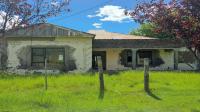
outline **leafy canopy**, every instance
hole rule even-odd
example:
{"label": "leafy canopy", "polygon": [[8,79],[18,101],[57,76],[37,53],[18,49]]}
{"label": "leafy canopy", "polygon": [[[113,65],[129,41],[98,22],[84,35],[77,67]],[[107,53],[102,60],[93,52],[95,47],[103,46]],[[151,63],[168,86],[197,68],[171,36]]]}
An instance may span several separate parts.
{"label": "leafy canopy", "polygon": [[144,24],[140,24],[142,25],[137,29],[130,32],[131,35],[144,36],[156,38],[163,39],[175,38],[174,35],[168,33],[162,32],[156,32],[156,26],[154,24],[150,23],[142,23]]}
{"label": "leafy canopy", "polygon": [[1,0],[0,3],[0,33],[4,33],[6,29],[12,29],[21,26],[26,26],[34,24],[41,23],[45,22],[47,19],[48,18],[59,15],[61,13],[65,11],[69,11],[68,7],[69,1],[70,0]]}

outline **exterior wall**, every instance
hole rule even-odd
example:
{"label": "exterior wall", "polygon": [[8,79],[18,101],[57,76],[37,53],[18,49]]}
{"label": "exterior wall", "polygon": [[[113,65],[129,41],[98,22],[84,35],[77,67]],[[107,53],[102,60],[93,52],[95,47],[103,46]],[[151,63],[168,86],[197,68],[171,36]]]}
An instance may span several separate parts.
{"label": "exterior wall", "polygon": [[117,48],[115,49],[110,48],[106,49],[101,49],[97,48],[99,49],[93,49],[93,51],[106,51],[106,63],[107,65],[106,66],[107,70],[125,70],[130,69],[132,68],[124,67],[124,66],[120,64],[120,55],[119,55],[124,49]]}
{"label": "exterior wall", "polygon": [[[121,65],[120,60],[120,53],[124,50],[126,49],[120,48],[112,48],[104,49],[96,48],[92,50],[95,51],[106,51],[106,57],[107,57],[106,61],[107,65],[105,66],[107,66],[107,70],[125,70],[132,69],[132,67],[123,67],[125,66]],[[150,69],[155,70],[173,70],[174,68],[174,53],[173,51],[167,52],[164,50],[159,50],[160,57],[164,62],[164,64],[162,64],[159,66],[155,67],[151,67]],[[143,69],[143,67],[137,67],[137,69]]]}
{"label": "exterior wall", "polygon": [[160,57],[164,62],[164,64],[162,64],[159,66],[151,68],[153,70],[173,70],[174,68],[174,52],[172,51],[161,50],[163,49],[159,50],[159,53]]}
{"label": "exterior wall", "polygon": [[[182,62],[180,63],[179,61],[178,66],[178,70],[196,70],[197,68],[197,63],[195,60],[194,62],[188,63],[183,63]],[[179,48],[178,51],[185,52],[189,52],[189,50],[187,48],[183,47],[184,48]],[[180,55],[179,53],[178,55]],[[191,58],[192,58],[192,57],[191,56]]]}
{"label": "exterior wall", "polygon": [[[31,48],[34,47],[62,47],[66,48],[68,47],[74,50],[72,51],[74,52],[67,52],[68,51],[70,50],[66,49],[65,52],[66,50],[66,54],[65,58],[67,59],[69,56],[70,55],[74,58],[76,67],[76,70],[72,70],[75,72],[85,72],[90,70],[92,66],[92,38],[81,38],[75,37],[71,38],[69,37],[65,38],[59,37],[54,40],[33,40],[35,41],[27,40],[14,40],[10,39],[8,43],[8,68],[13,68],[13,69],[17,68],[26,69],[30,67],[31,67]],[[70,61],[69,59],[66,61]],[[67,66],[70,67],[70,65]]]}

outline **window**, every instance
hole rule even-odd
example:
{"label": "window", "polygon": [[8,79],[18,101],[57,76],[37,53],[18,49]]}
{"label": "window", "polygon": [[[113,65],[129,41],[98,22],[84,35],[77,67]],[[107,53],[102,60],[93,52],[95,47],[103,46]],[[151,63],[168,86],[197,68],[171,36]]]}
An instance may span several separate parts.
{"label": "window", "polygon": [[132,53],[129,49],[127,52],[127,65],[132,65]]}
{"label": "window", "polygon": [[43,68],[45,63],[45,58],[47,58],[47,67],[50,68],[60,68],[64,66],[64,48],[32,48],[32,61],[31,65],[34,67],[39,68]]}
{"label": "window", "polygon": [[126,67],[132,67],[132,51],[127,49],[125,50],[123,50],[120,54],[120,55],[121,61],[120,59],[121,64],[125,66]]}
{"label": "window", "polygon": [[32,66],[36,66],[40,67],[44,66],[45,58],[45,49],[39,48],[34,48],[36,49],[32,49]]}
{"label": "window", "polygon": [[150,64],[152,64],[152,51],[138,51],[137,55],[138,53],[137,58],[137,65],[142,66],[144,62],[144,58],[149,58]]}

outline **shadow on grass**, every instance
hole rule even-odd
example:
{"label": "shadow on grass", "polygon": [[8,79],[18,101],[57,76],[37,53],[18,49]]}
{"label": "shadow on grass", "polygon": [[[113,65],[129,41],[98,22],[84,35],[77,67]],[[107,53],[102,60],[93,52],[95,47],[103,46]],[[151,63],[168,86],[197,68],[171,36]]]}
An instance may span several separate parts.
{"label": "shadow on grass", "polygon": [[[104,70],[103,73],[109,75],[109,76],[116,75],[120,75],[122,71],[123,73],[122,69],[121,71],[119,70],[113,71],[115,70]],[[92,70],[91,75],[95,75],[98,71],[99,70]]]}
{"label": "shadow on grass", "polygon": [[105,99],[104,98],[104,91],[99,93],[99,97],[97,97],[101,100]]}
{"label": "shadow on grass", "polygon": [[147,93],[146,91],[147,95],[148,95],[156,100],[162,100],[162,99],[154,94],[149,90]]}
{"label": "shadow on grass", "polygon": [[122,75],[120,74],[124,71],[122,70],[113,71],[115,70],[108,70],[110,71],[106,71],[104,72],[110,76],[115,75]]}

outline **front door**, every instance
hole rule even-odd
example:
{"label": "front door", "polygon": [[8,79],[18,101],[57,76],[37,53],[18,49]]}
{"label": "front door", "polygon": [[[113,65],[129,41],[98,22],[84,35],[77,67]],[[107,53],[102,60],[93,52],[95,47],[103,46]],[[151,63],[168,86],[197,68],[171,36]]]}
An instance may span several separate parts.
{"label": "front door", "polygon": [[97,57],[100,56],[101,56],[102,61],[103,69],[106,70],[106,51],[93,51],[92,60],[92,66],[94,70],[97,70],[98,69],[97,62]]}

